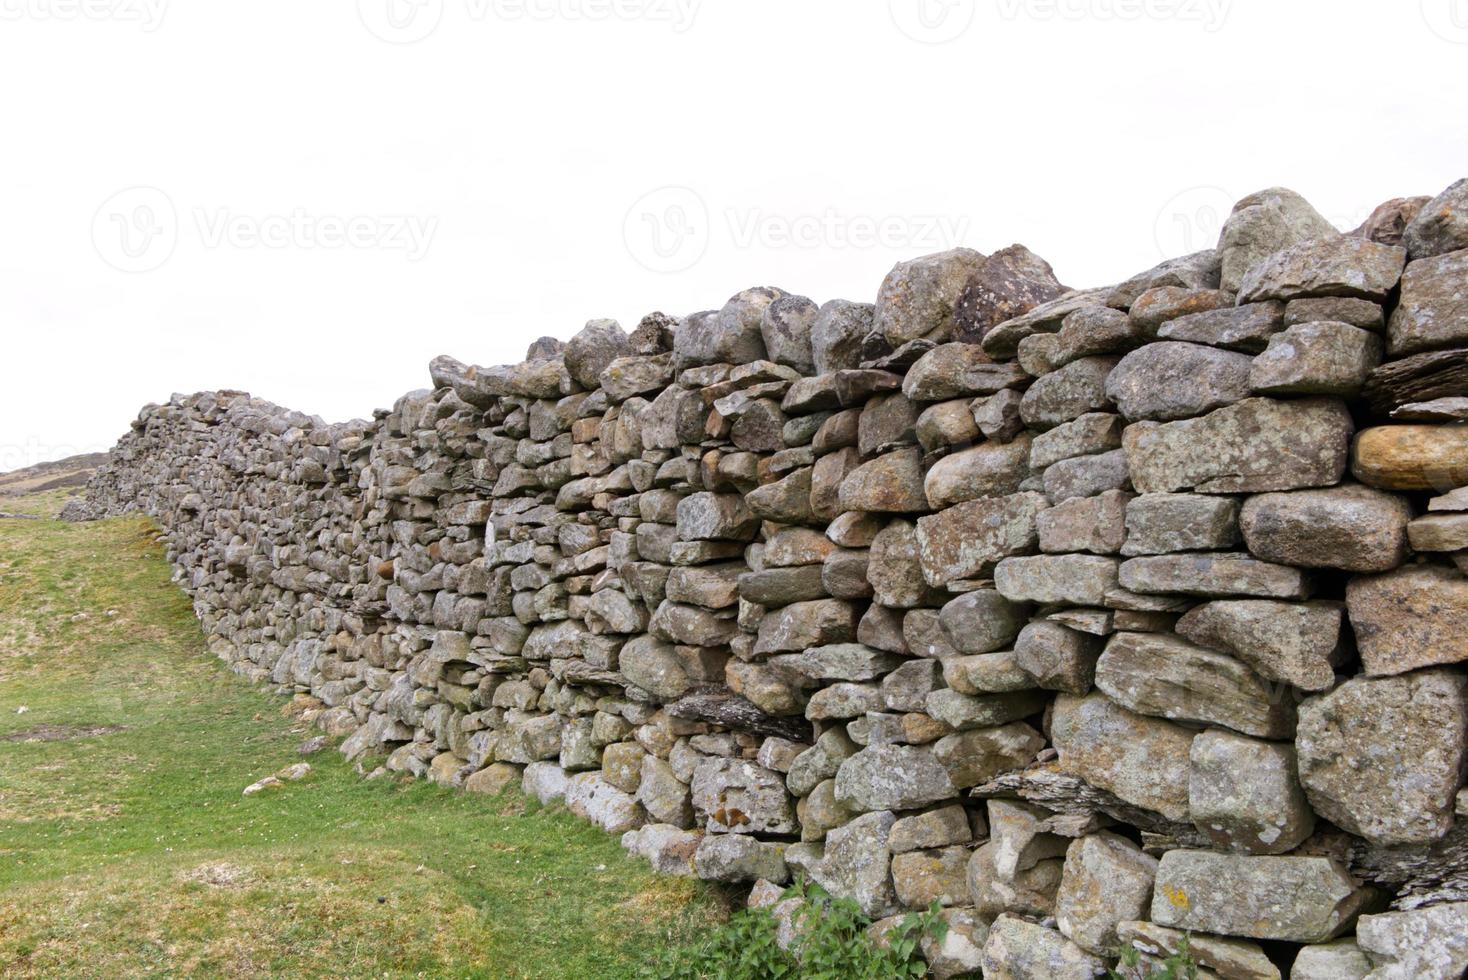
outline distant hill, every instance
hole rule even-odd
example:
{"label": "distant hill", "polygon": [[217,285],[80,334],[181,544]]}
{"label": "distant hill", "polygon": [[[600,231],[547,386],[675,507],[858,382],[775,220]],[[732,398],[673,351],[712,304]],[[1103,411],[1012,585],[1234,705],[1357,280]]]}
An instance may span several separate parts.
{"label": "distant hill", "polygon": [[108,453],[91,453],[40,464],[0,475],[0,496],[12,496],[84,486],[98,469],[109,460]]}

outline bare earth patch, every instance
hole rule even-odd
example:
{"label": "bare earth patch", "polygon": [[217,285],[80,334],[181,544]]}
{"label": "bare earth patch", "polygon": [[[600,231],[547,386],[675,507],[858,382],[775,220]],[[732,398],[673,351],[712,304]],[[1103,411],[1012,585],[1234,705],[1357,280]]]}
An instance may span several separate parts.
{"label": "bare earth patch", "polygon": [[0,737],[0,742],[39,742],[66,741],[115,733],[128,730],[123,726],[111,725],[81,726],[44,725]]}

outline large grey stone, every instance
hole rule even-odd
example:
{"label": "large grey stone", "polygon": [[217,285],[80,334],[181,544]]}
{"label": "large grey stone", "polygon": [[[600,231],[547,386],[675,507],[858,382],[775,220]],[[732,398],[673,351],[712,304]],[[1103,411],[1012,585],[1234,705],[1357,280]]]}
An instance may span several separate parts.
{"label": "large grey stone", "polygon": [[932,466],[925,477],[924,486],[929,507],[939,509],[979,498],[1001,496],[1017,493],[1029,475],[1030,439],[1023,435],[1009,443],[987,443],[943,457]]}
{"label": "large grey stone", "polygon": [[1400,358],[1410,354],[1468,345],[1468,248],[1411,262],[1402,278],[1400,301],[1389,322],[1387,353],[1390,358]]}
{"label": "large grey stone", "polygon": [[943,765],[955,787],[960,790],[979,785],[1006,772],[1023,768],[1031,763],[1045,746],[1045,738],[1032,727],[1021,721],[994,727],[976,729],[944,736],[932,746],[934,758]]}
{"label": "large grey stone", "polygon": [[1212,729],[1193,739],[1189,788],[1190,814],[1195,826],[1221,849],[1254,854],[1281,854],[1294,850],[1312,834],[1316,820],[1296,775],[1296,755],[1292,745],[1260,741]]}
{"label": "large grey stone", "polygon": [[763,834],[787,835],[799,832],[793,803],[786,789],[785,776],[749,761],[715,757],[708,757],[697,763],[691,784],[692,802],[708,833]]}
{"label": "large grey stone", "polygon": [[1245,276],[1254,266],[1274,253],[1298,242],[1327,238],[1339,234],[1338,230],[1296,192],[1282,188],[1272,188],[1251,195],[1237,202],[1222,231],[1218,245],[1221,262],[1221,285],[1224,290],[1238,291]]}
{"label": "large grey stone", "polygon": [[859,368],[862,361],[862,342],[872,329],[875,306],[843,300],[832,300],[822,305],[811,329],[811,343],[815,373],[821,375],[840,370]]}
{"label": "large grey stone", "polygon": [[1173,850],[1163,855],[1158,868],[1151,917],[1153,922],[1174,928],[1249,938],[1309,943],[1327,941],[1348,929],[1369,899],[1371,893],[1360,886],[1337,860],[1322,857],[1224,855],[1205,851]]}
{"label": "large grey stone", "polygon": [[1309,581],[1304,572],[1290,566],[1261,562],[1246,554],[1201,553],[1130,558],[1120,566],[1119,580],[1122,587],[1136,593],[1192,595],[1210,598],[1231,596],[1294,599],[1307,598],[1309,593]]}
{"label": "large grey stone", "polygon": [[1355,484],[1336,487],[1261,494],[1247,499],[1241,511],[1240,524],[1249,552],[1266,561],[1312,568],[1335,568],[1353,572],[1385,572],[1397,567],[1407,556],[1407,525],[1414,514],[1410,503],[1404,497]]}
{"label": "large grey stone", "polygon": [[839,506],[841,510],[880,513],[922,512],[928,510],[928,501],[924,489],[924,473],[921,448],[914,446],[897,450],[865,463],[845,477],[839,492]]}
{"label": "large grey stone", "polygon": [[1103,956],[1114,956],[1119,946],[1117,928],[1121,923],[1142,918],[1150,909],[1157,859],[1145,854],[1132,842],[1114,834],[1101,832],[1080,838],[1070,844],[1066,854],[1063,876],[1056,900],[1056,920],[1059,931],[1086,951]]}
{"label": "large grey stone", "polygon": [[1454,819],[1454,797],[1462,782],[1468,757],[1468,678],[1441,668],[1389,678],[1356,678],[1302,704],[1296,741],[1300,778],[1314,811],[1343,829],[1383,845],[1428,843],[1448,833]]}
{"label": "large grey stone", "polygon": [[823,858],[812,870],[813,879],[835,897],[852,899],[868,918],[875,919],[898,912],[898,903],[890,872],[891,856],[889,845],[891,831],[896,819],[894,814],[885,811],[865,814],[828,833]]}
{"label": "large grey stone", "polygon": [[576,382],[584,388],[594,390],[599,386],[601,373],[616,360],[631,352],[628,337],[615,320],[592,320],[568,342],[563,355],[566,368]]}
{"label": "large grey stone", "polygon": [[[1253,303],[1190,314],[1166,322],[1158,330],[1158,339],[1189,342],[1256,354],[1264,350],[1273,336],[1284,327],[1286,305],[1278,302]],[[1317,301],[1301,300],[1302,304]]]}
{"label": "large grey stone", "polygon": [[897,264],[886,277],[878,293],[873,326],[895,347],[915,339],[928,339],[940,342],[950,339],[953,333],[955,308],[966,283],[983,265],[986,257],[972,249],[957,248]]}
{"label": "large grey stone", "polygon": [[1126,538],[1120,552],[1129,557],[1232,548],[1241,541],[1238,523],[1239,505],[1235,499],[1194,494],[1150,493],[1132,498],[1126,506]]}
{"label": "large grey stone", "polygon": [[940,614],[940,622],[952,646],[960,653],[973,655],[984,654],[1003,649],[1013,641],[1028,620],[1029,608],[1011,601],[995,590],[981,589],[961,595],[944,605]]}
{"label": "large grey stone", "polygon": [[1015,244],[994,253],[968,278],[956,304],[954,336],[961,341],[978,344],[993,327],[1026,313],[1038,305],[1055,299],[1067,292],[1045,260],[1022,245]]}
{"label": "large grey stone", "polygon": [[1010,915],[1002,915],[992,925],[984,948],[983,976],[992,980],[1092,980],[1103,973],[1105,964],[1103,960],[1086,952],[1059,932]]}
{"label": "large grey stone", "polygon": [[1268,684],[1244,664],[1230,656],[1195,646],[1180,638],[1164,634],[1118,633],[1111,639],[1096,666],[1095,685],[1131,711],[1178,721],[1220,725],[1263,738],[1288,738],[1293,732],[1294,708],[1285,691]]}
{"label": "large grey stone", "polygon": [[[1327,943],[1308,946],[1301,949],[1293,962],[1289,976],[1290,980],[1364,980],[1372,970],[1371,962],[1353,939],[1342,939]],[[1406,974],[1400,980],[1404,980],[1416,974]]]}
{"label": "large grey stone", "polygon": [[762,842],[743,835],[711,835],[704,837],[699,843],[693,859],[695,869],[700,879],[726,883],[748,883],[764,880],[780,885],[789,879],[789,871],[783,856],[783,848],[777,844]]}
{"label": "large grey stone", "polygon": [[886,810],[911,810],[958,796],[946,769],[927,748],[899,745],[878,745],[864,749],[844,761],[836,776],[835,799],[859,813]]}
{"label": "large grey stone", "polygon": [[903,394],[910,399],[926,402],[981,395],[992,395],[1008,388],[1017,387],[1027,380],[1027,374],[1014,362],[995,362],[975,343],[951,343],[941,345],[923,355],[909,370],[903,383]]}
{"label": "large grey stone", "polygon": [[1249,370],[1248,385],[1257,394],[1311,394],[1353,397],[1359,394],[1371,373],[1382,361],[1382,340],[1377,335],[1344,323],[1315,322],[1295,325],[1272,337],[1266,350],[1255,359]]}
{"label": "large grey stone", "polygon": [[917,521],[917,539],[923,575],[931,586],[944,586],[953,581],[978,578],[992,571],[997,562],[1012,555],[1033,551],[1037,543],[1037,518],[1050,506],[1045,496],[1036,492],[968,500]]}
{"label": "large grey stone", "polygon": [[1424,204],[1404,230],[1402,243],[1414,260],[1468,248],[1468,178],[1455,182],[1436,197]]}
{"label": "large grey stone", "polygon": [[1399,247],[1340,236],[1297,244],[1278,251],[1250,269],[1239,286],[1240,303],[1334,296],[1353,297],[1381,301],[1396,287],[1406,262],[1406,251]]}
{"label": "large grey stone", "polygon": [[1393,675],[1423,667],[1468,661],[1468,580],[1455,569],[1437,565],[1418,565],[1404,568],[1384,575],[1354,578],[1347,586],[1347,609],[1361,655],[1364,672],[1371,675]]}
{"label": "large grey stone", "polygon": [[1362,916],[1357,927],[1357,941],[1376,968],[1369,976],[1373,980],[1458,980],[1468,969],[1468,902],[1455,902],[1410,911]]}
{"label": "large grey stone", "polygon": [[1105,389],[1107,378],[1120,359],[1110,356],[1100,356],[1080,359],[1038,379],[1026,392],[1020,406],[1021,417],[1031,428],[1047,430],[1088,413],[1107,411],[1113,407]]}
{"label": "large grey stone", "polygon": [[1061,603],[1078,606],[1100,606],[1104,604],[1106,594],[1118,584],[1119,561],[1109,557],[1086,555],[1046,555],[1042,556],[1005,558],[996,566],[994,574],[995,588],[1006,598],[1014,602]]}
{"label": "large grey stone", "polygon": [[1175,724],[1128,711],[1099,692],[1083,697],[1062,694],[1056,699],[1051,722],[1051,739],[1058,753],[1060,769],[1135,805],[1161,814],[1171,820],[1188,820],[1188,775],[1190,768],[1190,747],[1195,733]]}
{"label": "large grey stone", "polygon": [[1123,437],[1133,484],[1140,493],[1169,492],[1193,488],[1206,493],[1252,493],[1334,485],[1344,475],[1353,422],[1342,402],[1327,398],[1308,398],[1288,402],[1262,398],[1250,398],[1198,418],[1169,423],[1142,422],[1127,427]]}
{"label": "large grey stone", "polygon": [[812,350],[814,324],[818,319],[819,308],[808,297],[787,295],[776,299],[763,310],[760,326],[763,341],[769,358],[775,362],[792,368],[804,374],[823,373],[825,369],[817,369]]}
{"label": "large grey stone", "polygon": [[1249,355],[1198,344],[1165,341],[1147,345],[1126,355],[1111,372],[1106,381],[1106,394],[1129,421],[1148,420],[1170,421],[1194,417],[1242,400],[1250,395],[1250,370],[1253,360]]}
{"label": "large grey stone", "polygon": [[1293,603],[1247,599],[1209,602],[1191,609],[1176,624],[1176,632],[1196,644],[1229,653],[1244,661],[1266,680],[1282,682],[1307,691],[1321,691],[1335,683],[1335,665],[1344,657],[1341,639],[1342,605],[1334,602]]}

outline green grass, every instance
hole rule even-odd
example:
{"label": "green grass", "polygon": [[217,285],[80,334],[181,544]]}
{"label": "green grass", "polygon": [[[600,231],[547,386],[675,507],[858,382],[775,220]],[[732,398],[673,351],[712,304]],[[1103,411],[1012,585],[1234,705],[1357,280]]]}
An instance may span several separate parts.
{"label": "green grass", "polygon": [[[305,780],[246,799],[243,787],[298,760],[295,747],[311,734],[283,699],[246,684],[208,654],[187,598],[172,585],[156,532],[145,518],[126,518],[93,524],[0,520],[0,977],[234,976],[631,977],[659,954],[726,916],[721,897],[693,881],[658,877],[623,853],[616,841],[558,807],[538,808],[514,792],[493,800],[444,790],[420,780],[364,780],[332,749],[309,757],[314,770]],[[64,495],[7,500],[11,512],[55,513]]]}

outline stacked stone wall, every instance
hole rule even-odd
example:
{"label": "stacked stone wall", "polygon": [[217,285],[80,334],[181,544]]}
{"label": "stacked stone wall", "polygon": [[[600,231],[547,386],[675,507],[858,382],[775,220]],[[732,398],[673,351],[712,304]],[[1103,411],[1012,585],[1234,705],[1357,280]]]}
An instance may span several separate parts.
{"label": "stacked stone wall", "polygon": [[523,364],[486,368],[435,359],[430,382],[369,421],[333,425],[227,390],[147,406],[68,517],[152,514],[215,653],[243,676],[311,700],[310,716],[362,764],[485,793],[513,784],[595,822],[663,871],[753,886],[752,900],[790,914],[777,886],[805,876],[879,919],[940,902],[950,934],[926,949],[935,976],[1093,977],[1127,945],[1157,955],[1191,932],[1193,954],[1218,977],[1454,977],[1468,965],[1468,794],[1468,381],[1468,180],[1435,197],[1388,201],[1363,228],[1342,234],[1296,194],[1275,188],[1238,203],[1215,249],[1169,261],[1112,288],[1071,290],[1022,245],[988,256],[962,248],[897,265],[870,302],[816,302],[769,286],[742,291],[717,311],[645,318],[632,332],[595,320],[568,342],[538,340]]}

